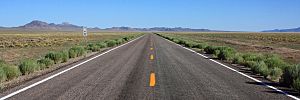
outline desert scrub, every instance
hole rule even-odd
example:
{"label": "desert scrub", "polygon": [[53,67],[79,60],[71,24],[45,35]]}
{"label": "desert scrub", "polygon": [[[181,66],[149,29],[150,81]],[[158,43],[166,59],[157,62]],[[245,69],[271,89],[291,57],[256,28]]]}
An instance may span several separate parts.
{"label": "desert scrub", "polygon": [[235,64],[239,64],[243,65],[244,61],[244,58],[241,56],[243,55],[237,54],[233,57],[233,59],[232,63]]}
{"label": "desert scrub", "polygon": [[266,64],[267,64],[269,68],[273,68],[277,67],[283,69],[285,69],[283,68],[287,66],[287,63],[284,62],[279,56],[275,55],[270,55],[272,56],[267,55],[266,59],[264,60]]}
{"label": "desert scrub", "polygon": [[217,56],[219,59],[224,60],[232,60],[235,55],[236,51],[232,48],[228,47],[222,47],[218,49],[220,50],[220,52]]}
{"label": "desert scrub", "polygon": [[115,40],[110,40],[106,41],[108,47],[112,47],[117,45],[115,44],[117,44]]}
{"label": "desert scrub", "polygon": [[251,53],[247,53],[243,54],[242,58],[243,57],[245,61],[264,61],[265,57],[261,54]]}
{"label": "desert scrub", "polygon": [[264,62],[265,61],[258,61],[260,62],[256,62],[254,65],[252,70],[256,73],[257,73],[265,77],[266,79],[269,74],[270,73],[268,67]]}
{"label": "desert scrub", "polygon": [[108,45],[104,42],[99,42],[95,44],[100,48],[106,48],[107,46]]}
{"label": "desert scrub", "polygon": [[54,61],[48,58],[43,58],[41,59],[40,59],[36,62],[42,67],[39,69],[43,69],[48,68],[53,65],[54,65]]}
{"label": "desert scrub", "polygon": [[208,47],[204,48],[204,51],[208,54],[213,54],[217,47],[215,46],[206,46]]}
{"label": "desert scrub", "polygon": [[74,47],[70,48],[68,52],[69,52],[69,58],[73,58],[81,56],[85,54],[85,52],[86,52],[84,48],[80,46],[76,46],[78,47]]}
{"label": "desert scrub", "polygon": [[6,74],[4,70],[3,67],[0,67],[0,82],[2,82],[6,81],[7,77],[6,76]]}
{"label": "desert scrub", "polygon": [[62,57],[62,62],[67,62],[69,59],[69,54],[67,50],[64,50],[60,52]]}
{"label": "desert scrub", "polygon": [[205,43],[198,43],[194,45],[194,48],[203,49],[207,47],[209,45]]}
{"label": "desert scrub", "polygon": [[89,45],[88,43],[87,50],[91,50],[93,52],[100,51],[100,47],[98,45],[90,43]]}
{"label": "desert scrub", "polygon": [[22,74],[25,75],[32,73],[40,69],[36,61],[28,59],[23,61],[22,61],[20,65],[19,64],[19,68]]}
{"label": "desert scrub", "polygon": [[296,65],[294,65],[286,67],[285,68],[285,69],[282,76],[281,77],[280,81],[281,83],[286,85],[291,86],[294,88],[298,86],[296,85],[300,86],[300,84],[297,83],[299,82],[293,82],[296,80],[300,78],[300,64]]}
{"label": "desert scrub", "polygon": [[15,78],[19,76],[20,74],[20,69],[19,71],[18,67],[11,65],[8,64],[3,61],[0,61],[0,81],[10,80]]}
{"label": "desert scrub", "polygon": [[45,58],[48,58],[54,61],[55,64],[60,63],[62,60],[62,54],[59,52],[48,52],[50,53],[46,54]]}
{"label": "desert scrub", "polygon": [[270,72],[270,76],[271,80],[278,80],[281,76],[283,74],[282,69],[278,68],[279,67],[275,67],[271,69]]}

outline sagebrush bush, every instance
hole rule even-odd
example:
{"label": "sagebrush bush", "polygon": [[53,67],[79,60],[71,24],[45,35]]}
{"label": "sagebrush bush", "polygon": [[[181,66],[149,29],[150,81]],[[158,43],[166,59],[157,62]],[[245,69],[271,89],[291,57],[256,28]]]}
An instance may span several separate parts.
{"label": "sagebrush bush", "polygon": [[205,43],[198,43],[194,45],[194,48],[203,49],[207,47],[209,45]]}
{"label": "sagebrush bush", "polygon": [[19,71],[18,67],[11,65],[8,64],[3,61],[0,61],[0,81],[2,82],[6,80],[10,80],[16,78],[20,75],[20,69]]}
{"label": "sagebrush bush", "polygon": [[22,74],[24,75],[32,73],[38,70],[39,69],[40,69],[36,61],[32,60],[24,60],[24,62],[23,60],[19,66],[19,68]]}
{"label": "sagebrush bush", "polygon": [[[38,62],[37,60],[38,64],[44,64],[47,69],[48,67],[54,65],[54,61],[48,58],[41,58],[43,59],[39,59]],[[42,67],[41,69],[43,69]]]}
{"label": "sagebrush bush", "polygon": [[296,65],[294,65],[286,67],[285,68],[282,76],[281,77],[280,82],[283,84],[290,86],[292,86],[293,82],[293,80],[300,78],[300,64]]}
{"label": "sagebrush bush", "polygon": [[219,59],[224,60],[232,60],[235,55],[235,53],[236,53],[234,49],[229,47],[223,47],[219,48],[220,52],[217,56]]}
{"label": "sagebrush bush", "polygon": [[115,40],[110,40],[106,41],[108,47],[112,47],[117,45],[115,44],[117,44]]}
{"label": "sagebrush bush", "polygon": [[250,53],[245,53],[243,56],[244,60],[247,61],[264,61],[265,57],[264,56],[260,54]]}
{"label": "sagebrush bush", "polygon": [[3,69],[6,74],[7,79],[10,80],[17,78],[19,76],[20,76],[21,73],[18,67],[17,66],[7,65],[3,67]]}
{"label": "sagebrush bush", "polygon": [[213,52],[213,56],[215,57],[219,57],[217,56],[219,55],[221,51],[219,50],[214,50]]}
{"label": "sagebrush bush", "polygon": [[129,37],[124,37],[122,38],[126,41],[129,41]]}
{"label": "sagebrush bush", "polygon": [[84,48],[80,46],[78,46],[70,48],[68,52],[69,52],[69,58],[73,58],[78,57],[84,55],[86,51],[85,50]]}
{"label": "sagebrush bush", "polygon": [[69,59],[69,55],[68,51],[64,50],[60,52],[62,57],[62,62],[67,62]]}
{"label": "sagebrush bush", "polygon": [[0,82],[3,82],[7,80],[6,74],[3,68],[5,66],[5,62],[2,60],[0,60]]}
{"label": "sagebrush bush", "polygon": [[204,51],[208,54],[213,54],[217,47],[215,46],[206,46],[208,47],[204,48]]}
{"label": "sagebrush bush", "polygon": [[255,69],[252,69],[254,72],[259,74],[265,77],[265,78],[269,75],[269,71],[268,66],[263,62],[265,61],[260,61],[256,63],[255,64],[253,67]]}
{"label": "sagebrush bush", "polygon": [[90,44],[87,45],[87,50],[91,50],[93,52],[100,51],[100,47],[98,45],[90,43]]}
{"label": "sagebrush bush", "polygon": [[267,64],[269,68],[273,68],[277,67],[283,69],[284,69],[284,66],[285,68],[287,64],[278,56],[273,56],[269,57],[264,60],[266,64]]}
{"label": "sagebrush bush", "polygon": [[296,79],[294,79],[293,82],[292,87],[295,89],[299,92],[300,92],[300,79],[298,78]]}
{"label": "sagebrush bush", "polygon": [[191,48],[195,46],[197,44],[195,42],[187,41],[186,41],[184,45],[186,47]]}
{"label": "sagebrush bush", "polygon": [[54,61],[55,64],[60,63],[62,60],[62,54],[59,52],[48,52],[50,53],[46,54],[45,58],[48,58]]}
{"label": "sagebrush bush", "polygon": [[183,45],[187,44],[185,43],[187,42],[181,39],[180,38],[178,44]]}
{"label": "sagebrush bush", "polygon": [[[6,74],[3,68],[4,67],[0,67],[0,82],[3,82],[7,80]],[[1,65],[0,64],[0,66],[1,66]]]}
{"label": "sagebrush bush", "polygon": [[278,68],[279,67],[275,67],[270,70],[270,74],[271,80],[276,80],[280,78],[282,74],[283,74],[282,69]]}
{"label": "sagebrush bush", "polygon": [[234,64],[243,64],[244,62],[244,58],[240,55],[235,55],[232,62]]}
{"label": "sagebrush bush", "polygon": [[99,46],[99,48],[103,48],[107,47],[107,44],[104,42],[99,42],[95,45]]}

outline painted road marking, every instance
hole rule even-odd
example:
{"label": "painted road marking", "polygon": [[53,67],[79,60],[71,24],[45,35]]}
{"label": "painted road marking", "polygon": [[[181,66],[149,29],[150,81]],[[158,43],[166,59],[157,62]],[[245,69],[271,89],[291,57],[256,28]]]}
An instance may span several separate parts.
{"label": "painted road marking", "polygon": [[155,78],[155,74],[156,73],[152,72],[150,74],[150,86],[153,87],[154,87],[156,82]]}
{"label": "painted road marking", "polygon": [[[263,82],[248,75],[238,71],[219,62],[212,59],[208,59],[222,66],[235,72],[250,79],[263,85],[274,90],[287,96],[296,100],[300,100],[300,98],[297,97],[289,94],[286,92],[276,88],[276,87],[269,85]],[[207,59],[209,58],[191,49],[184,47],[181,45],[175,43],[169,40],[165,39],[166,40],[185,49],[192,52],[205,58]]]}
{"label": "painted road marking", "polygon": [[80,63],[69,68],[62,71],[51,76],[39,81],[28,86],[16,91],[9,94],[5,96],[0,98],[0,100],[4,100],[13,96],[27,90],[31,88],[47,81],[66,72],[75,68],[92,60],[99,57],[112,51],[119,48],[124,46],[134,41],[135,41],[140,38],[144,36],[145,35],[141,36],[133,40],[121,45],[111,49],[96,56]]}
{"label": "painted road marking", "polygon": [[154,55],[152,53],[150,56],[150,60],[154,60]]}
{"label": "painted road marking", "polygon": [[150,49],[151,50],[153,50],[152,46]]}

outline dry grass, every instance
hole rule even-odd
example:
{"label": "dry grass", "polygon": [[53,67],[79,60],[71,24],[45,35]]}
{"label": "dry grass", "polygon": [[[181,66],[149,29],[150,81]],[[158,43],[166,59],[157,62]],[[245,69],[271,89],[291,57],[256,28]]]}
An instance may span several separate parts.
{"label": "dry grass", "polygon": [[9,63],[12,64],[18,64],[19,61],[24,59],[27,58],[39,58],[39,57],[44,55],[49,51],[60,51],[71,47],[75,45],[81,45],[86,43],[87,42],[91,43],[93,42],[102,41],[110,39],[114,39],[122,37],[127,35],[138,34],[140,33],[114,32],[90,32],[88,36],[86,42],[83,37],[81,32],[53,32],[31,31],[33,32],[27,31],[23,32],[19,31],[0,31],[0,59],[4,60]]}
{"label": "dry grass", "polygon": [[197,42],[205,42],[212,45],[227,46],[228,46],[232,47],[236,49],[240,52],[254,52],[279,54],[287,61],[293,63],[300,63],[300,33],[257,33],[235,32],[207,32],[195,33],[191,32],[189,33],[163,33],[166,34],[172,35],[174,36],[187,39],[196,41]]}

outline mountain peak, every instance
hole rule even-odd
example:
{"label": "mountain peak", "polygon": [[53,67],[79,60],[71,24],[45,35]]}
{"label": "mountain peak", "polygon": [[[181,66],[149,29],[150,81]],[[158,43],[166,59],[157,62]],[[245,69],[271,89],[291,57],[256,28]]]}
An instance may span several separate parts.
{"label": "mountain peak", "polygon": [[73,25],[67,22],[63,22],[62,24],[58,24],[52,23],[48,24],[47,22],[40,21],[38,20],[34,20],[29,23],[22,26],[17,27],[19,28],[28,29],[43,30],[81,30],[81,27],[79,26]]}

